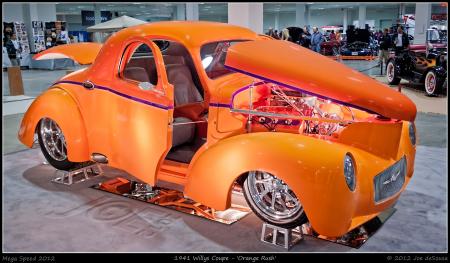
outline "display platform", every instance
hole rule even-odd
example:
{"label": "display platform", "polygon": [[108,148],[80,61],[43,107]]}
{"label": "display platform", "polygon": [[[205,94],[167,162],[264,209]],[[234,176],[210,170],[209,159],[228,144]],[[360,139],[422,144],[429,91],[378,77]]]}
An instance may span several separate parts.
{"label": "display platform", "polygon": [[[177,211],[207,219],[217,222],[227,224],[233,224],[247,215],[252,211],[249,207],[235,204],[231,204],[230,208],[224,211],[219,211],[194,201],[184,196],[182,192],[176,190],[159,187],[151,187],[150,185],[119,177],[93,185],[92,188],[119,195],[148,203],[176,210]],[[233,194],[238,194],[240,193],[234,190]]]}
{"label": "display platform", "polygon": [[373,60],[377,58],[377,56],[339,56],[339,59],[344,60]]}
{"label": "display platform", "polygon": [[[38,148],[4,155],[3,194],[3,222],[4,226],[3,245],[4,252],[25,251],[43,252],[80,251],[149,252],[196,252],[269,251],[282,252],[286,250],[260,242],[262,221],[252,213],[231,225],[219,223],[158,206],[93,189],[92,185],[119,177],[134,180],[123,171],[104,166],[104,175],[70,186],[50,182],[57,176],[55,168],[43,163],[45,159]],[[447,242],[447,200],[446,149],[441,148],[418,146],[416,156],[415,175],[395,206],[397,210],[371,238],[358,249],[307,236],[298,244],[291,248],[290,252],[356,252],[379,251],[445,251]],[[245,200],[242,195],[234,194],[232,198],[233,203],[245,205]],[[159,181],[158,186],[175,189],[173,185]]]}

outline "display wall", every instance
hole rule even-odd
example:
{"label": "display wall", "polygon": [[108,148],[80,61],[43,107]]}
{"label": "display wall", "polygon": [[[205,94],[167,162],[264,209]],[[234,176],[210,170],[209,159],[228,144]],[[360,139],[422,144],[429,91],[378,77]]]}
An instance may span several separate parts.
{"label": "display wall", "polygon": [[[317,10],[316,9],[310,10],[309,25],[320,27],[330,25],[343,25],[344,10],[340,8]],[[302,27],[305,25],[296,25],[296,15],[294,10],[290,12],[278,12],[278,28],[276,25],[276,19],[277,13],[270,12],[264,12],[264,31],[267,32],[270,27],[275,28],[279,30],[291,26],[298,26]],[[391,25],[392,21],[397,18],[399,14],[399,10],[398,6],[394,6],[391,8],[377,9],[373,9],[367,6],[366,17],[367,20],[374,20],[374,24],[377,29],[383,28],[387,25]],[[358,8],[349,8],[348,11],[347,24],[349,25],[353,24],[353,21],[358,20]],[[415,6],[412,7],[406,7],[405,10],[407,14],[415,14]]]}

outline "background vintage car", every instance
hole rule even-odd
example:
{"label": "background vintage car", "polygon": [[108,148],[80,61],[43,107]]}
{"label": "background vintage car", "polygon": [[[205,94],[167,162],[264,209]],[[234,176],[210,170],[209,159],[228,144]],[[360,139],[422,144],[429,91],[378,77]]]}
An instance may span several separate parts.
{"label": "background vintage car", "polygon": [[392,85],[399,84],[401,79],[405,79],[417,83],[423,84],[426,94],[432,96],[438,95],[446,92],[447,85],[445,85],[447,78],[447,32],[434,29],[429,29],[427,32],[427,39],[426,44],[417,45],[410,45],[410,49],[396,56],[395,53],[391,53],[390,58],[387,63],[386,70],[388,83]]}
{"label": "background vintage car", "polygon": [[[256,214],[264,220],[280,226],[293,227],[308,221],[317,232],[330,237],[339,236],[369,220],[394,205],[411,178],[414,170],[416,106],[406,96],[352,69],[293,43],[268,39],[244,28],[220,23],[176,21],[146,24],[125,29],[111,36],[105,44],[71,44],[44,51],[34,58],[68,57],[85,64],[94,63],[89,67],[70,74],[57,81],[33,102],[24,117],[19,132],[19,139],[30,148],[36,132],[44,155],[57,169],[68,169],[77,163],[95,159],[125,171],[146,183],[155,186],[160,179],[182,185],[186,196],[219,211],[231,206],[231,189],[235,183],[241,184],[248,203]],[[318,70],[327,70],[327,76],[317,74]]]}

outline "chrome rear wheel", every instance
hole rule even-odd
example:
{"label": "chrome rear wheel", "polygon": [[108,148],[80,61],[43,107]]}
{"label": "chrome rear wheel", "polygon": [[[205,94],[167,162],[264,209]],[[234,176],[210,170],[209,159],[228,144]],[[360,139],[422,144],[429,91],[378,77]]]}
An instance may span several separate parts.
{"label": "chrome rear wheel", "polygon": [[67,159],[67,151],[66,142],[63,134],[59,126],[52,120],[48,118],[43,118],[40,124],[40,132],[42,139],[43,144],[49,155],[54,159],[58,161],[62,161]]}
{"label": "chrome rear wheel", "polygon": [[68,170],[73,167],[75,163],[69,161],[67,155],[67,147],[65,138],[63,133],[61,129],[57,123],[53,120],[49,118],[42,118],[38,126],[38,137],[42,152],[49,163],[56,168],[62,170]]}

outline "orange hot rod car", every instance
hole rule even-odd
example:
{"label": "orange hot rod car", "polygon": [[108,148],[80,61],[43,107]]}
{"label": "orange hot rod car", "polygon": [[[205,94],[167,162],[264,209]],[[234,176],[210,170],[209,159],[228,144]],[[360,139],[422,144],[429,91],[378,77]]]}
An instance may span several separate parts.
{"label": "orange hot rod car", "polygon": [[49,163],[58,169],[67,170],[77,163],[92,160],[102,160],[112,166],[123,170],[151,186],[166,181],[182,185],[185,196],[217,210],[224,210],[231,206],[231,190],[235,183],[241,184],[248,204],[259,218],[278,226],[293,227],[308,221],[317,233],[331,237],[341,236],[394,205],[413,175],[416,146],[415,126],[416,108],[412,101],[400,93],[352,69],[292,43],[270,39],[245,28],[221,23],[174,21],[150,23],[123,29],[110,37],[104,44],[82,43],[59,46],[35,55],[35,59],[68,57],[90,66],[67,75],[56,82],[35,100],[24,116],[18,136],[22,143],[31,147],[36,133],[43,152]]}

